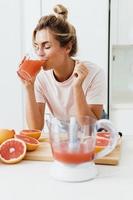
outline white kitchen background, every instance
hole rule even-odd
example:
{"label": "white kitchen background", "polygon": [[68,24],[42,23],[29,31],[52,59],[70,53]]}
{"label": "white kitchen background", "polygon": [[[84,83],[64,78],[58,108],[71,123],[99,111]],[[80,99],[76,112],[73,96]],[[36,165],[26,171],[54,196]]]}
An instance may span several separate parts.
{"label": "white kitchen background", "polygon": [[[18,78],[16,72],[20,61],[24,54],[31,49],[31,44],[32,32],[37,22],[42,15],[49,14],[52,10],[54,5],[58,3],[63,4],[68,8],[69,12],[69,21],[76,27],[79,44],[79,50],[78,57],[84,60],[89,60],[101,66],[104,70],[107,78],[108,76],[108,18],[109,0],[81,0],[74,1],[68,0],[57,1],[55,0],[33,0],[11,0],[13,1],[5,0],[0,0],[0,27],[1,25],[0,38],[1,42],[0,49],[0,59],[1,63],[0,68],[1,71],[0,76],[0,125],[1,128],[14,128],[15,130],[19,130],[26,127],[24,105],[24,92],[21,83]],[[118,120],[111,114],[111,118],[119,130],[122,127],[117,126]],[[128,134],[129,133],[125,129],[124,134]],[[116,14],[116,9],[115,9],[113,14]],[[115,27],[115,22],[113,22],[113,27]],[[117,9],[119,6],[118,1],[117,3]],[[107,108],[107,105],[104,106]],[[130,0],[131,4],[132,0]],[[112,58],[112,52],[111,55]]]}
{"label": "white kitchen background", "polygon": [[133,134],[133,78],[133,11],[132,13],[133,7],[133,1],[131,0],[111,0],[111,10],[110,37],[111,41],[110,42],[110,94],[110,118],[113,122],[114,123],[116,128],[121,131],[125,134]]}

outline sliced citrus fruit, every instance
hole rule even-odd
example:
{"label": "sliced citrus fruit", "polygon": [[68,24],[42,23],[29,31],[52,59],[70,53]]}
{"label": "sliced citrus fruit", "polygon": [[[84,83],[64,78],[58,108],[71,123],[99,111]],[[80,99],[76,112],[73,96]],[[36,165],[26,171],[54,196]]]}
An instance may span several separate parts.
{"label": "sliced citrus fruit", "polygon": [[8,139],[13,138],[15,134],[15,131],[12,129],[0,129],[0,144],[1,144]]}
{"label": "sliced citrus fruit", "polygon": [[96,138],[96,142],[95,151],[96,153],[101,151],[102,150],[109,144],[110,140],[108,138],[102,137],[97,136]]}
{"label": "sliced citrus fruit", "polygon": [[32,151],[36,149],[39,145],[40,144],[38,140],[34,138],[21,134],[16,134],[15,137],[25,142],[25,143],[27,147],[27,151]]}
{"label": "sliced citrus fruit", "polygon": [[5,163],[17,163],[23,159],[26,153],[26,144],[21,140],[14,138],[10,139],[8,139],[4,142],[1,144],[0,149],[0,156],[1,160]]}
{"label": "sliced citrus fruit", "polygon": [[110,138],[111,134],[110,132],[104,131],[100,131],[102,132],[97,132],[97,136],[103,137],[106,138]]}
{"label": "sliced citrus fruit", "polygon": [[39,138],[41,135],[41,131],[36,129],[28,130],[30,129],[26,129],[24,130],[23,130],[19,133],[21,134],[32,137],[36,139],[40,139]]}

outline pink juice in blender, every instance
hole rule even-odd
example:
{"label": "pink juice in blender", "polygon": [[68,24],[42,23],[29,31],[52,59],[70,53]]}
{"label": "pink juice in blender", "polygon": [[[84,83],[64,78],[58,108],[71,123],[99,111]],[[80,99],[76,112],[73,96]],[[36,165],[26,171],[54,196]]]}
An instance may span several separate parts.
{"label": "pink juice in blender", "polygon": [[[76,117],[70,117],[70,119],[65,120],[61,120],[54,117],[55,116],[50,116],[48,123],[49,128],[50,132],[50,141],[54,158],[54,162],[52,163],[50,173],[52,177],[58,180],[64,181],[75,182],[84,181],[92,179],[96,177],[98,172],[96,167],[94,161],[108,154],[113,150],[117,143],[117,132],[112,129],[111,124],[108,120],[101,120],[97,121],[97,120],[89,116],[82,116],[76,120]],[[99,152],[95,152],[96,140],[96,126],[105,127],[111,133],[110,137],[111,137],[110,141],[104,149]]]}
{"label": "pink juice in blender", "polygon": [[[78,147],[74,149],[73,150],[69,148],[69,141],[60,143],[59,147],[58,145],[53,145],[52,152],[53,150],[53,155],[55,159],[55,160],[68,164],[77,164],[85,162],[92,161],[94,159],[95,153],[95,148],[91,147],[93,148],[90,149],[90,142],[91,142],[89,139],[88,141],[81,143],[77,144]],[[92,147],[92,143],[91,145]]]}

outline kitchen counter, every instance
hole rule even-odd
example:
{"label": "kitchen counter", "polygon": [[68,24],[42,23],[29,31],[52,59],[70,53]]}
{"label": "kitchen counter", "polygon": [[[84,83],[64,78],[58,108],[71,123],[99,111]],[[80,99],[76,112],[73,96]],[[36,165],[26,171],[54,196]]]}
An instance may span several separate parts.
{"label": "kitchen counter", "polygon": [[96,200],[94,199],[110,200],[114,199],[119,200],[131,199],[133,196],[133,136],[132,135],[128,136],[123,136],[121,156],[120,162],[118,166],[97,165],[98,170],[100,174],[94,179],[86,182],[76,183],[70,183],[57,181],[51,178],[49,172],[51,162],[35,161],[23,161],[17,164],[11,165],[7,165],[0,162],[0,198],[3,200],[56,200],[70,200],[74,199],[79,200]]}

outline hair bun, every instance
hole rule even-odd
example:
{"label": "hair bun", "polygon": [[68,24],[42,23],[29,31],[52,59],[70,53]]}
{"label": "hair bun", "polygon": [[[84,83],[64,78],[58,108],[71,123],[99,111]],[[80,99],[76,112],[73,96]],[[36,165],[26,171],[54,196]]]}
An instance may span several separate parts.
{"label": "hair bun", "polygon": [[59,4],[55,6],[53,10],[54,10],[54,11],[58,18],[58,16],[59,16],[63,18],[65,20],[66,20],[68,15],[68,11],[63,5]]}

